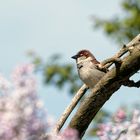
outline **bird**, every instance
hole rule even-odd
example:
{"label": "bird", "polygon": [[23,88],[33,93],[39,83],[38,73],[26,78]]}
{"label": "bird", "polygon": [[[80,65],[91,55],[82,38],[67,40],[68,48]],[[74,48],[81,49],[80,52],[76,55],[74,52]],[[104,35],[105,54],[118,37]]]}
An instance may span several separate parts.
{"label": "bird", "polygon": [[72,58],[76,60],[76,63],[79,76],[82,81],[91,89],[95,88],[94,87],[98,82],[106,73],[108,71],[107,69],[103,69],[99,68],[101,64],[94,56],[89,50],[80,50],[77,54],[71,57]]}

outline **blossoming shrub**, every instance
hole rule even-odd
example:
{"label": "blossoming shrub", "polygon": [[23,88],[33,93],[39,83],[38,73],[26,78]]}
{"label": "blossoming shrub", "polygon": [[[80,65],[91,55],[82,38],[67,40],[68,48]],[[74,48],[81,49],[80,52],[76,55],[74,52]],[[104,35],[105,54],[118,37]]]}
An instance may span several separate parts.
{"label": "blossoming shrub", "polygon": [[16,68],[12,74],[10,82],[1,75],[0,76],[0,140],[39,140],[41,135],[45,133],[49,124],[48,124],[46,119],[47,117],[46,112],[43,108],[43,104],[42,103],[39,99],[37,95],[36,88],[36,81],[34,75],[32,74],[33,70],[33,65],[28,64],[30,65],[23,65]]}
{"label": "blossoming shrub", "polygon": [[[48,130],[52,124],[51,120],[46,113],[46,112],[43,106],[43,103],[39,100],[36,89],[36,80],[34,75],[33,74],[34,67],[32,64],[22,65],[17,67],[12,74],[11,79],[12,80],[8,80],[1,75],[0,76],[0,140],[47,140],[49,139],[44,137],[48,131]],[[49,140],[79,140],[78,137],[77,131],[72,129],[67,129],[57,135],[52,135],[52,136]]]}
{"label": "blossoming shrub", "polygon": [[102,124],[99,125],[99,131],[98,129],[97,134],[100,140],[140,140],[140,110],[136,109],[135,109],[130,117],[127,117],[126,113],[123,109],[119,109],[113,117],[113,121],[112,119],[110,122]]}

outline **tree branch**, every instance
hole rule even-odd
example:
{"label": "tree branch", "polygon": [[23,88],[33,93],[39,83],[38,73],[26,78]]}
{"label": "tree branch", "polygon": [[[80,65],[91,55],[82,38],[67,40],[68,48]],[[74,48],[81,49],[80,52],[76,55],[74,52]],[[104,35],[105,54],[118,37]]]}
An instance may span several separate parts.
{"label": "tree branch", "polygon": [[63,113],[57,122],[52,131],[53,132],[47,133],[46,134],[41,136],[41,139],[46,140],[51,139],[52,136],[57,135],[63,126],[65,122],[75,107],[86,92],[88,89],[88,87],[84,84],[78,91],[73,98],[71,102],[64,111]]}
{"label": "tree branch", "polygon": [[130,79],[126,80],[123,84],[125,86],[131,87],[135,87],[139,88],[140,86],[140,80],[136,82],[135,82],[132,80],[128,80]]}
{"label": "tree branch", "polygon": [[57,134],[60,130],[69,116],[70,114],[78,103],[79,101],[83,96],[86,92],[88,88],[85,84],[78,90],[78,91],[75,95],[71,102],[65,110],[58,121],[54,128],[52,133]]}
{"label": "tree branch", "polygon": [[[84,134],[90,123],[100,109],[104,104],[111,96],[111,95],[121,87],[121,85],[125,84],[126,80],[127,79],[128,79],[137,72],[140,68],[140,35],[139,35],[135,38],[129,43],[122,48],[114,57],[114,58],[118,58],[124,55],[125,53],[130,52],[129,55],[126,56],[122,58],[122,62],[119,68],[119,72],[115,67],[110,70],[95,86],[90,93],[84,100],[81,104],[75,115],[73,117],[69,124],[69,127],[76,129],[77,129],[81,138]],[[105,66],[108,67],[112,65],[112,62],[107,65]]]}

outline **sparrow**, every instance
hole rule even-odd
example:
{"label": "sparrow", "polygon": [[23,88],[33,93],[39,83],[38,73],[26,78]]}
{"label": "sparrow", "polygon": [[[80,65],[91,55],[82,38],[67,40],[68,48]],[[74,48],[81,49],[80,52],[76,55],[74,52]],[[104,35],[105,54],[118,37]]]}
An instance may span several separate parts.
{"label": "sparrow", "polygon": [[108,70],[106,69],[102,69],[98,68],[100,67],[100,62],[96,60],[96,59],[92,53],[88,50],[82,50],[80,51],[75,55],[71,57],[76,60],[77,68],[80,79],[91,89],[96,85],[101,78],[105,75]]}

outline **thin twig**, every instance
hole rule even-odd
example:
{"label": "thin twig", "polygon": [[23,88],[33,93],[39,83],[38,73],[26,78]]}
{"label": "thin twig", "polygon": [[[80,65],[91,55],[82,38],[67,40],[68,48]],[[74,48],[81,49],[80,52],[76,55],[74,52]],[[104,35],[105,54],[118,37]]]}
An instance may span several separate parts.
{"label": "thin twig", "polygon": [[128,80],[130,79],[126,80],[123,84],[125,86],[131,87],[135,87],[139,88],[140,86],[140,80],[136,82],[135,82],[132,80]]}
{"label": "thin twig", "polygon": [[115,140],[119,140],[119,138],[120,138],[122,134],[126,134],[128,130],[126,129],[124,130],[122,130],[119,134]]}
{"label": "thin twig", "polygon": [[105,66],[105,68],[109,68],[113,63],[113,62],[114,61],[110,62],[110,59],[120,58],[121,57],[128,52],[132,53],[131,52],[131,51],[135,46],[139,45],[140,41],[139,37],[140,39],[140,34],[138,35],[130,42],[126,45],[123,45],[123,46],[120,50],[119,52],[109,59],[107,59],[102,62],[101,63],[102,66]]}
{"label": "thin twig", "polygon": [[114,62],[116,60],[122,56],[129,51],[128,48],[129,47],[122,47],[124,48],[120,49],[120,51],[112,57],[101,62],[101,65],[107,67],[105,68],[109,68]]}
{"label": "thin twig", "polygon": [[71,102],[65,110],[55,126],[53,130],[53,133],[56,134],[59,132],[62,127],[69,116],[70,114],[73,110],[79,101],[85,93],[87,91],[88,87],[84,84],[78,91],[73,98]]}

